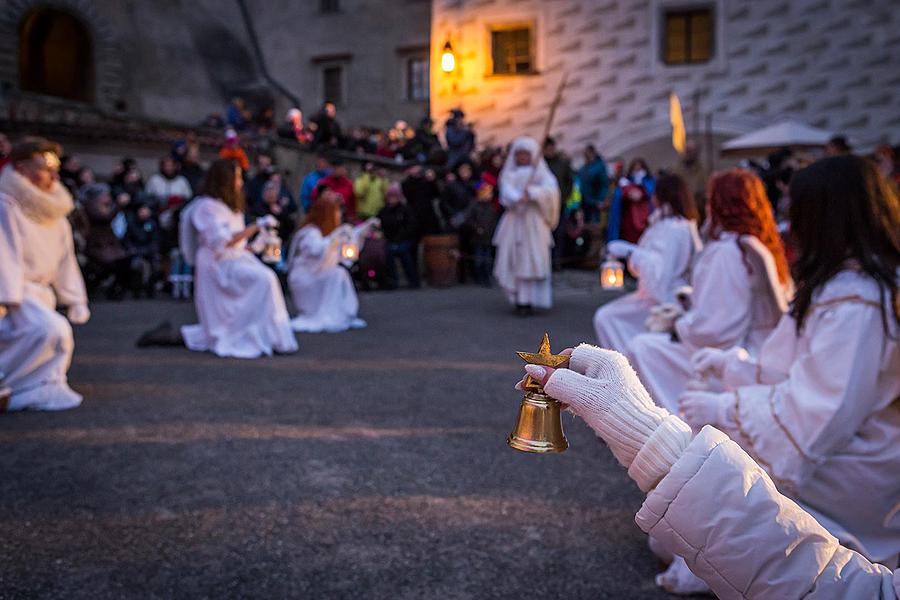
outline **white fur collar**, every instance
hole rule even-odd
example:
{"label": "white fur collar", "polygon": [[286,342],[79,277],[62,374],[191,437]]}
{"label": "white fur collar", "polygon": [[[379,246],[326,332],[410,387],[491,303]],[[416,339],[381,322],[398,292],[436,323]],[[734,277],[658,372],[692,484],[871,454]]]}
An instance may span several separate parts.
{"label": "white fur collar", "polygon": [[54,182],[53,187],[49,192],[42,191],[14,169],[11,164],[4,167],[0,175],[0,192],[13,198],[27,218],[38,223],[44,223],[66,217],[74,208],[73,200],[67,189],[58,181]]}

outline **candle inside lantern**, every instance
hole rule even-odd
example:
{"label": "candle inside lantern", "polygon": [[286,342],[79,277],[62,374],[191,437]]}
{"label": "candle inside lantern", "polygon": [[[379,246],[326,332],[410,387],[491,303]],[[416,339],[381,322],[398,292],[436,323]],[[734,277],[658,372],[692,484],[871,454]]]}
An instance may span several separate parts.
{"label": "candle inside lantern", "polygon": [[357,245],[352,243],[346,243],[342,245],[341,251],[341,255],[344,260],[355,261],[358,257],[359,253],[359,249]]}
{"label": "candle inside lantern", "polygon": [[276,236],[272,236],[266,245],[263,253],[262,260],[268,264],[278,263],[281,259],[282,250],[281,245],[281,239]]}
{"label": "candle inside lantern", "polygon": [[622,289],[624,285],[624,266],[622,262],[614,259],[607,259],[601,266],[600,279],[601,287],[606,290],[615,290]]}

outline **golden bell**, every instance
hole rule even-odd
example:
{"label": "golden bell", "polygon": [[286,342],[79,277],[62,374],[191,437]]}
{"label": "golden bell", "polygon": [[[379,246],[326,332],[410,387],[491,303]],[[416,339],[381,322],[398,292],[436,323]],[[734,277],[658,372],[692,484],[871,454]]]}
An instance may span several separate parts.
{"label": "golden bell", "polygon": [[517,450],[532,453],[543,453],[564,452],[568,447],[568,443],[562,428],[560,408],[560,403],[544,393],[535,391],[531,391],[526,393],[520,406],[517,423],[507,439],[508,445]]}

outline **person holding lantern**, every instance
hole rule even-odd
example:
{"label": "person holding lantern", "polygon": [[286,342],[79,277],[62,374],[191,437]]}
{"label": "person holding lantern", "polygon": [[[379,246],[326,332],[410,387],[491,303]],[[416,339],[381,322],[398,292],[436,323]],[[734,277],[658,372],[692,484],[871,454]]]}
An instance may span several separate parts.
{"label": "person holding lantern", "polygon": [[184,345],[193,351],[209,351],[221,357],[254,358],[275,353],[293,353],[299,348],[290,326],[289,317],[277,276],[247,249],[247,241],[263,229],[277,226],[278,222],[270,214],[259,218],[255,224],[244,226],[244,199],[240,166],[233,161],[220,159],[214,162],[208,171],[204,188],[208,195],[199,197],[187,205],[182,215],[179,237],[182,251],[189,263],[195,265],[195,303],[199,324],[185,326],[176,332],[168,321],[142,335],[136,344],[140,347],[154,345]]}
{"label": "person holding lantern", "polygon": [[614,257],[627,260],[629,270],[638,280],[638,290],[605,305],[596,311],[593,322],[599,345],[625,353],[631,339],[645,330],[645,322],[654,306],[674,302],[676,291],[688,283],[690,266],[694,257],[702,247],[696,223],[698,216],[696,206],[684,180],[677,176],[663,174],[657,181],[652,199],[654,210],[650,217],[650,227],[643,233],[637,245],[623,240],[612,240],[607,247],[607,253]]}
{"label": "person holding lantern", "polygon": [[792,232],[800,253],[794,268],[798,290],[792,306],[763,345],[756,359],[741,348],[700,350],[692,359],[699,381],[678,399],[682,416],[696,430],[711,424],[730,436],[761,464],[782,492],[800,504],[845,545],[874,561],[896,565],[900,542],[900,340],[900,198],[875,165],[859,156],[845,155],[822,160],[796,173],[790,187]]}
{"label": "person holding lantern", "polygon": [[[895,563],[877,564],[842,543],[812,514],[783,494],[760,460],[757,464],[739,445],[711,425],[694,434],[683,420],[656,404],[623,354],[585,344],[562,352],[571,356],[567,368],[556,369],[528,364],[524,370],[545,392],[582,420],[602,439],[647,497],[634,519],[638,527],[650,536],[652,549],[662,558],[680,562],[693,581],[671,580],[669,571],[657,577],[657,584],[672,593],[714,592],[718,598],[765,599],[836,599],[865,598],[892,600],[900,599],[900,570]],[[900,526],[900,514],[896,509],[885,517],[884,530],[896,532]],[[841,497],[852,509],[860,494]],[[894,477],[881,483],[888,486],[897,482],[895,468]],[[527,384],[524,378],[515,387],[520,390]]]}
{"label": "person holding lantern", "polygon": [[[69,387],[66,375],[75,349],[71,324],[83,324],[90,318],[84,282],[75,255],[72,229],[66,217],[74,208],[73,198],[59,180],[61,148],[57,145],[41,138],[27,138],[11,147],[8,164],[0,171],[0,372],[3,376],[1,388],[8,388],[9,395],[0,396],[0,410],[62,410],[80,406],[83,397]],[[65,318],[56,311],[57,304],[67,307]]]}
{"label": "person holding lantern", "polygon": [[500,202],[506,209],[499,222],[493,240],[497,250],[494,269],[495,278],[520,316],[529,316],[535,308],[552,308],[552,294],[551,279],[552,273],[551,250],[554,244],[552,233],[558,223],[560,208],[560,191],[559,186],[542,155],[539,143],[531,137],[520,137],[513,141],[499,179]]}
{"label": "person holding lantern", "polygon": [[343,261],[354,262],[359,256],[359,249],[366,234],[379,221],[373,218],[354,228],[347,224],[341,224],[341,211],[342,203],[337,193],[323,186],[316,195],[304,224],[294,236],[289,250],[287,263],[288,283],[294,303],[299,313],[290,323],[295,332],[336,332],[366,327],[366,322],[358,317],[359,303],[355,288],[348,271],[342,265]]}
{"label": "person holding lantern", "polygon": [[771,209],[761,180],[749,171],[735,169],[714,176],[710,181],[707,214],[708,242],[693,266],[691,281],[693,288],[690,310],[684,312],[674,305],[667,305],[668,310],[657,311],[652,322],[653,331],[633,337],[628,348],[629,358],[655,399],[672,412],[677,412],[677,399],[692,375],[691,356],[698,350],[709,347],[726,349],[739,344],[755,355],[764,339],[775,326],[785,310],[792,285],[783,248]]}

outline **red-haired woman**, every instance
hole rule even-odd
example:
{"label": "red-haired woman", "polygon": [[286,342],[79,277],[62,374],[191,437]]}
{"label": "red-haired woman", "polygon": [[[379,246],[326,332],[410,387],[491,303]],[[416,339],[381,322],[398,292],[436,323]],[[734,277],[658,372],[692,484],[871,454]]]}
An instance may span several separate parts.
{"label": "red-haired woman", "polygon": [[259,231],[259,224],[245,226],[243,204],[242,179],[239,166],[229,160],[216,160],[208,172],[205,187],[206,195],[195,199],[185,210],[182,219],[188,219],[183,228],[197,241],[195,264],[195,304],[200,323],[180,328],[184,343],[191,350],[210,351],[222,357],[253,358],[274,353],[288,353],[296,351],[298,346],[292,330],[280,285],[273,271],[265,266],[245,248],[247,241]]}
{"label": "red-haired woman", "polygon": [[688,283],[690,267],[693,258],[702,246],[696,224],[698,215],[694,200],[682,178],[672,175],[661,175],[656,183],[652,200],[655,209],[650,218],[650,226],[641,236],[638,245],[622,240],[611,241],[606,248],[608,253],[619,258],[627,259],[629,271],[638,278],[638,290],[605,305],[596,311],[593,321],[599,345],[625,353],[631,339],[646,330],[644,325],[653,306],[674,302],[676,290]]}
{"label": "red-haired woman", "polygon": [[358,315],[359,304],[356,292],[348,271],[341,264],[343,258],[341,248],[345,243],[354,245],[358,252],[365,234],[378,220],[370,219],[355,229],[346,224],[341,224],[341,200],[338,194],[322,185],[312,203],[304,225],[294,236],[288,254],[288,282],[294,303],[299,313],[291,322],[293,330],[303,332],[338,332],[353,328],[362,328],[367,325]]}
{"label": "red-haired woman", "polygon": [[787,297],[792,286],[784,251],[762,181],[749,171],[735,169],[715,176],[710,180],[706,222],[708,242],[693,266],[691,281],[693,288],[692,305],[689,311],[673,318],[664,333],[645,333],[633,338],[629,346],[630,360],[654,399],[672,412],[677,412],[677,399],[692,375],[691,355],[706,347],[727,349],[739,345],[754,354],[787,308]]}

